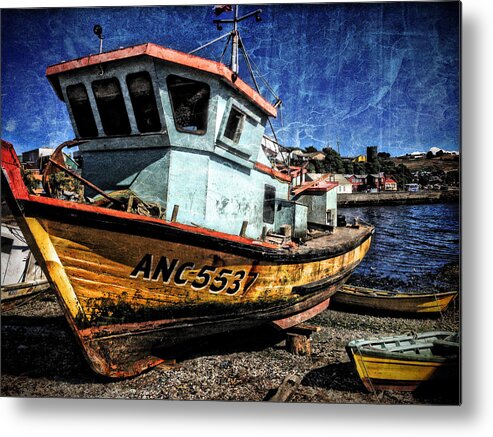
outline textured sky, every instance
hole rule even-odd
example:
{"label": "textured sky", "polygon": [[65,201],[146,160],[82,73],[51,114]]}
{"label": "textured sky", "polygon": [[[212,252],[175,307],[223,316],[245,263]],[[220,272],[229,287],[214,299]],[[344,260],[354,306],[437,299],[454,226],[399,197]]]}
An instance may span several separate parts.
{"label": "textured sky", "polygon": [[[279,139],[288,146],[297,147],[313,146],[320,149],[329,145],[347,156],[365,152],[367,146],[378,146],[378,150],[396,155],[438,147],[448,150],[460,150],[460,78],[459,73],[460,7],[458,2],[399,2],[391,3],[262,5],[262,21],[247,20],[239,24],[243,40],[253,62],[283,101],[282,114],[274,123]],[[214,17],[211,6],[156,7],[13,9],[1,11],[1,50],[2,138],[13,143],[18,152],[44,146],[53,147],[74,136],[64,104],[57,99],[44,74],[48,65],[98,52],[98,41],[92,31],[94,23],[104,26],[104,51],[139,43],[150,42],[187,52],[226,32],[229,28],[218,31],[212,23]],[[221,42],[197,54],[216,60],[220,59],[224,46]],[[241,60],[240,76],[248,81],[248,71]],[[256,6],[241,5],[240,16]],[[267,92],[262,94],[273,101]]]}

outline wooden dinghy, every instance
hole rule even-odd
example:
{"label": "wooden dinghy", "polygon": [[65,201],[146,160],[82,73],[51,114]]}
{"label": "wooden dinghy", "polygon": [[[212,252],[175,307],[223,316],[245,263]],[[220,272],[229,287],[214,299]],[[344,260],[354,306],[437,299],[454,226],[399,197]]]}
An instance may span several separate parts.
{"label": "wooden dinghy", "polygon": [[357,371],[364,385],[369,391],[386,390],[415,391],[422,383],[429,381],[447,381],[457,377],[459,362],[459,339],[457,333],[447,332],[428,332],[412,335],[404,335],[371,339],[364,339],[352,340],[346,347],[347,352]]}
{"label": "wooden dinghy", "polygon": [[430,315],[439,314],[445,311],[449,305],[457,296],[457,291],[430,293],[406,293],[395,291],[388,291],[345,284],[331,299],[331,307],[351,310],[351,309],[368,312],[413,315]]}
{"label": "wooden dinghy", "polygon": [[[58,97],[66,104],[77,138],[60,146],[51,157],[43,176],[46,197],[31,194],[23,181],[20,162],[12,145],[2,140],[2,179],[11,209],[56,295],[93,371],[112,377],[129,377],[164,361],[156,349],[172,348],[197,337],[270,323],[284,329],[307,320],[327,308],[330,298],[358,266],[370,248],[374,227],[365,224],[337,228],[336,183],[324,181],[304,185],[302,179],[294,180],[290,168],[270,161],[266,149],[280,146],[263,135],[269,117],[276,116],[277,108],[239,78],[237,69],[206,59],[149,43],[103,53],[50,66],[46,73]],[[86,192],[75,201],[59,198],[49,179],[56,172],[62,172],[84,184]],[[63,166],[62,147],[78,146],[82,164],[78,173]],[[127,200],[114,197],[123,190],[131,193]],[[238,30],[233,31],[231,39],[238,49]],[[307,223],[317,223],[317,233],[311,233]],[[260,14],[258,10],[240,19]]]}
{"label": "wooden dinghy", "polygon": [[1,263],[1,286],[0,290],[1,304],[2,311],[8,311],[24,304],[36,297],[42,292],[47,290],[50,286],[48,281],[45,277],[40,266],[36,262],[22,233],[18,226],[6,217],[2,216],[2,220],[1,233],[2,244]]}
{"label": "wooden dinghy", "polygon": [[1,311],[9,311],[20,306],[25,304],[35,298],[39,296],[39,294],[49,289],[50,285],[47,279],[37,280],[6,285],[1,287]]}

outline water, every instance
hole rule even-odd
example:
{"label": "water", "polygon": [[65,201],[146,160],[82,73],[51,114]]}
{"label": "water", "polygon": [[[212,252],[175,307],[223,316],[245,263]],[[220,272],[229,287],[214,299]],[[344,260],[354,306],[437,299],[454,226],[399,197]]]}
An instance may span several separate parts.
{"label": "water", "polygon": [[426,205],[377,206],[354,208],[339,208],[338,213],[346,216],[346,220],[349,224],[355,216],[372,224],[377,228],[371,249],[362,263],[354,273],[379,278],[389,278],[419,285],[419,278],[424,277],[428,274],[436,274],[440,268],[450,263],[459,263],[460,251],[460,208],[458,204],[434,204]]}

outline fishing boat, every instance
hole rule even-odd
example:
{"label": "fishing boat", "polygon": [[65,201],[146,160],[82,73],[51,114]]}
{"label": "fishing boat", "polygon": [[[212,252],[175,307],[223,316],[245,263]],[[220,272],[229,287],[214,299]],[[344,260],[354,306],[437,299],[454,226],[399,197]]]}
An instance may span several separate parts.
{"label": "fishing boat", "polygon": [[[12,145],[2,140],[2,175],[10,207],[49,281],[93,371],[111,377],[130,377],[162,362],[167,352],[193,338],[268,324],[284,329],[307,320],[327,308],[331,297],[348,278],[369,250],[375,228],[365,224],[336,227],[335,183],[294,185],[289,165],[280,165],[267,154],[266,147],[279,144],[265,135],[266,126],[279,110],[280,99],[271,104],[238,76],[238,51],[243,49],[237,23],[250,17],[260,17],[261,9],[240,17],[236,6],[232,20],[214,20],[218,26],[230,22],[234,29],[216,40],[227,38],[232,50],[230,65],[149,43],[106,52],[102,51],[102,28],[96,25],[94,30],[100,39],[100,53],[47,67],[46,75],[59,99],[66,105],[76,138],[61,145],[51,156],[42,176],[47,196],[32,195],[23,182],[20,163]],[[53,176],[62,173],[84,185],[84,194],[71,202],[58,196]],[[61,152],[76,145],[81,164],[81,174],[64,167]]]}
{"label": "fishing boat", "polygon": [[43,273],[42,269],[37,263],[20,229],[16,224],[6,220],[6,216],[2,216],[4,221],[1,226],[1,286],[0,290],[1,304],[2,311],[7,311],[15,308],[38,296],[42,292],[49,288],[49,284]]}
{"label": "fishing boat", "polygon": [[367,312],[413,315],[434,315],[443,313],[457,296],[457,291],[429,293],[417,293],[419,292],[408,293],[397,291],[389,291],[344,284],[331,299],[331,308],[338,308],[352,310],[357,310]]}
{"label": "fishing boat", "polygon": [[452,381],[459,376],[459,337],[457,333],[438,331],[381,338],[351,340],[346,347],[347,353],[354,364],[361,380],[368,391],[386,390],[413,391],[426,382],[437,382]]}

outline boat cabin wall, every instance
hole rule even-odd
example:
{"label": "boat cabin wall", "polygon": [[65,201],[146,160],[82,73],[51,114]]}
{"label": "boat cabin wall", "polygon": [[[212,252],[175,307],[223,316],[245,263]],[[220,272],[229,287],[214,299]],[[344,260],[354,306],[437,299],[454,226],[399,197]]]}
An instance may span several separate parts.
{"label": "boat cabin wall", "polygon": [[282,225],[291,225],[292,235],[295,238],[303,238],[306,236],[307,228],[307,223],[308,207],[305,205],[294,201],[277,198],[275,204],[275,218],[274,225],[272,229],[274,233],[280,233]]}
{"label": "boat cabin wall", "polygon": [[[163,108],[158,99],[157,79],[153,61],[149,58],[140,58],[136,60],[127,60],[88,67],[83,69],[61,73],[58,77],[62,96],[67,105],[68,112],[77,137],[88,142],[78,145],[82,158],[82,176],[94,183],[100,188],[108,191],[131,188],[145,201],[164,204],[166,200],[167,170],[169,143],[165,122]],[[90,196],[96,194],[86,189],[86,194]],[[156,184],[155,175],[159,175],[159,183]]]}
{"label": "boat cabin wall", "polygon": [[308,223],[313,223],[317,225],[336,227],[337,219],[337,194],[336,189],[332,189],[326,192],[301,195],[298,201],[308,207],[307,219]]}
{"label": "boat cabin wall", "polygon": [[[239,234],[243,223],[248,222],[245,236],[258,239],[264,226],[276,232],[282,224],[293,224],[295,214],[292,210],[288,219],[277,212],[273,202],[276,198],[288,200],[289,184],[257,169],[258,162],[270,169],[270,163],[261,148],[267,117],[265,113],[228,83],[214,75],[149,57],[140,57],[103,64],[60,74],[59,83],[77,136],[89,140],[80,146],[83,176],[105,190],[129,189],[144,201],[159,203],[166,211],[166,218],[170,220],[175,206],[179,207],[177,220],[182,223],[193,224],[232,234]],[[94,126],[82,117],[94,115]],[[105,111],[110,111],[117,121],[109,120]],[[153,94],[153,102],[144,100]],[[148,116],[142,117],[138,110],[145,112]]]}
{"label": "boat cabin wall", "polygon": [[167,130],[164,120],[164,112],[163,107],[158,98],[159,94],[158,83],[153,59],[144,57],[123,60],[91,66],[81,69],[64,72],[58,75],[62,97],[66,103],[71,122],[77,137],[83,139],[94,139],[93,147],[105,148],[104,142],[109,138],[118,138],[157,134],[165,134]]}
{"label": "boat cabin wall", "polygon": [[172,147],[211,152],[251,169],[257,159],[265,129],[267,117],[259,108],[244,97],[227,83],[218,77],[192,68],[169,63],[164,61],[156,60],[156,72],[160,94],[160,98],[165,116],[165,122],[168,127],[169,142]]}
{"label": "boat cabin wall", "polygon": [[[267,117],[261,110],[227,83],[213,75],[190,68],[147,57],[140,57],[102,64],[60,74],[58,78],[63,99],[66,103],[72,124],[77,137],[83,139],[90,139],[90,143],[81,146],[81,152],[94,152],[109,153],[122,149],[135,149],[140,150],[157,147],[170,147],[213,153],[252,169],[259,153]],[[86,155],[82,174],[104,189],[114,189],[116,173],[112,171],[113,166],[106,167],[94,162],[96,155]],[[121,153],[102,160],[124,161],[135,171],[135,162],[125,160],[129,153]],[[137,172],[133,171],[123,175],[118,181],[126,180]]]}

